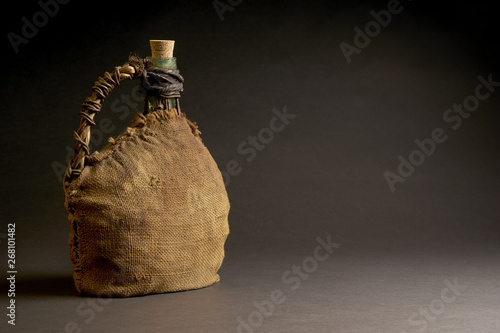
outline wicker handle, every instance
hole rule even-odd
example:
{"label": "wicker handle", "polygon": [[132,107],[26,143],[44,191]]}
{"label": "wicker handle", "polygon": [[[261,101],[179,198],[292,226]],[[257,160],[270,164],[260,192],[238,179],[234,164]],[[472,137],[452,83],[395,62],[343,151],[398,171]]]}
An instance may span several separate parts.
{"label": "wicker handle", "polygon": [[111,73],[106,72],[93,84],[91,96],[86,98],[85,102],[82,105],[82,110],[80,111],[81,119],[78,129],[74,132],[73,136],[75,140],[73,155],[71,159],[64,175],[64,186],[68,185],[81,174],[85,165],[85,159],[90,153],[89,145],[91,137],[90,131],[92,126],[96,125],[94,118],[96,114],[100,112],[102,104],[109,93],[124,79],[137,79],[142,75],[143,65],[140,59],[131,57],[130,61],[121,66],[116,67]]}

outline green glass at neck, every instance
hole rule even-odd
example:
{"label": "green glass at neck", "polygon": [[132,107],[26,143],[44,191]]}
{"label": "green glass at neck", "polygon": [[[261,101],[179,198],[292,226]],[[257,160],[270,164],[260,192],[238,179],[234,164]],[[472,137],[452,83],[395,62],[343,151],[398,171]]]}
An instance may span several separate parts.
{"label": "green glass at neck", "polygon": [[151,57],[147,57],[147,59],[152,61],[154,65],[154,67],[158,67],[168,69],[177,69],[176,57],[168,58],[161,58]]}
{"label": "green glass at neck", "polygon": [[[156,104],[162,104],[166,106],[168,103],[168,109],[178,108],[176,98],[169,98],[167,99],[156,96],[151,96],[147,98],[147,107],[146,114],[151,112],[156,111]],[[168,69],[177,69],[176,57],[168,58],[146,57],[147,59],[152,61],[155,68],[156,67]]]}

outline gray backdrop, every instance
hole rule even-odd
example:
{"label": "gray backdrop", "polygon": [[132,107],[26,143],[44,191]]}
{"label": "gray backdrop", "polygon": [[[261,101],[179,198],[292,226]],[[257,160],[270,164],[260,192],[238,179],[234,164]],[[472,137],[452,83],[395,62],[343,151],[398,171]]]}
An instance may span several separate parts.
{"label": "gray backdrop", "polygon": [[[53,1],[20,3],[5,11],[2,94],[3,109],[1,162],[2,192],[2,274],[7,275],[7,223],[16,223],[17,293],[16,326],[0,323],[12,332],[61,332],[66,331],[102,332],[460,332],[500,330],[498,267],[499,127],[500,84],[498,34],[495,10],[485,1],[440,4],[418,1],[327,2],[329,1],[199,1],[177,1],[105,4],[95,1],[59,3]],[[103,301],[98,304],[77,295],[72,283],[67,241],[68,229],[61,178],[79,119],[79,108],[97,77],[126,61],[131,51],[150,56],[148,39],[174,39],[179,68],[186,81],[180,105],[190,120],[197,121],[203,140],[224,174],[231,203],[230,230],[220,283],[199,291]],[[133,82],[125,82],[109,96],[99,116],[113,124],[95,131],[93,150],[102,148],[108,137],[120,134],[143,105]],[[323,262],[314,256],[320,238],[338,244]],[[440,295],[451,285],[463,285],[451,303]],[[2,278],[2,308],[8,305],[7,286]],[[277,290],[285,293],[280,303],[270,295]]]}

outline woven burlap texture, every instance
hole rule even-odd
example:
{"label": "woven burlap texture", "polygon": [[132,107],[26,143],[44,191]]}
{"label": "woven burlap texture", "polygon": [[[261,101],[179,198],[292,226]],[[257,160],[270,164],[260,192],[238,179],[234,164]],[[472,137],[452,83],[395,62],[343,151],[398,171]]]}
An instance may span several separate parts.
{"label": "woven burlap texture", "polygon": [[70,232],[70,256],[74,271],[75,286],[82,294],[122,297],[195,289],[211,285],[219,280],[218,272],[224,257],[224,244],[229,232],[228,222],[229,202],[221,173],[207,148],[203,145],[196,126],[187,119],[183,113],[180,117],[174,109],[157,111],[146,116],[137,115],[131,127],[101,150],[90,155],[80,176],[71,182],[65,189],[66,198],[65,205],[69,212]]}

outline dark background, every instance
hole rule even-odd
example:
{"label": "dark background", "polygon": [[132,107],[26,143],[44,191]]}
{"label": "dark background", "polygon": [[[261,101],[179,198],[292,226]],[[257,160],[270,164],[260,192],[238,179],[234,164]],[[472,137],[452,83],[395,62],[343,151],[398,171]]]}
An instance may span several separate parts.
{"label": "dark background", "polygon": [[[387,9],[387,2],[270,1],[242,1],[220,19],[211,1],[117,2],[75,1],[59,6],[58,12],[16,54],[5,36],[1,88],[2,114],[1,137],[2,231],[4,237],[8,223],[16,223],[18,270],[17,323],[12,332],[62,332],[67,321],[76,321],[83,332],[237,332],[239,320],[256,310],[252,302],[266,299],[274,288],[290,290],[281,278],[282,273],[312,254],[318,237],[330,237],[342,246],[275,309],[254,332],[412,332],[423,326],[410,325],[407,317],[440,295],[444,279],[468,282],[468,291],[427,326],[426,331],[444,332],[499,331],[499,264],[499,117],[500,92],[496,91],[455,131],[443,121],[443,112],[473,93],[480,75],[500,82],[497,11],[486,1],[458,1],[438,4],[424,1],[400,1],[404,9],[347,64],[339,45],[342,41],[353,45],[354,27],[362,28],[373,19],[369,12]],[[197,121],[203,140],[223,172],[231,159],[241,163],[242,173],[231,177],[227,189],[231,203],[230,224],[231,233],[226,244],[227,257],[221,269],[221,282],[203,290],[112,301],[88,323],[74,310],[87,299],[78,296],[72,284],[67,241],[68,227],[60,175],[53,166],[66,165],[67,148],[73,145],[72,131],[78,126],[80,107],[96,78],[124,63],[131,51],[150,56],[149,39],[173,39],[179,68],[186,80],[180,105],[190,120]],[[384,177],[384,171],[397,172],[399,154],[406,158],[416,147],[413,140],[430,138],[433,128],[442,128],[447,136],[404,183],[397,183],[393,194]],[[238,145],[269,125],[274,109],[297,115],[250,163],[237,150]],[[111,109],[112,101],[131,94],[137,82],[125,82],[109,96],[99,116],[109,118],[116,129],[103,139],[120,134],[143,104],[139,101],[126,119]],[[21,33],[23,15],[30,19],[41,7],[34,1],[26,1],[4,10],[3,34]],[[6,254],[6,241],[2,238],[1,249]]]}

